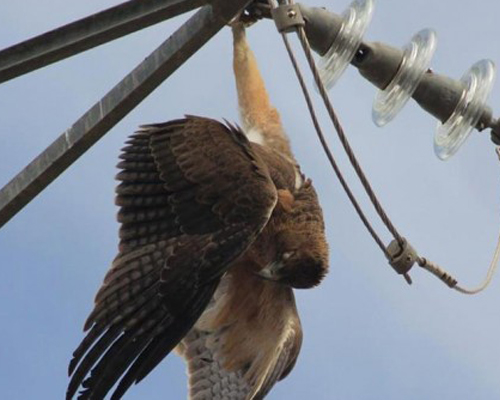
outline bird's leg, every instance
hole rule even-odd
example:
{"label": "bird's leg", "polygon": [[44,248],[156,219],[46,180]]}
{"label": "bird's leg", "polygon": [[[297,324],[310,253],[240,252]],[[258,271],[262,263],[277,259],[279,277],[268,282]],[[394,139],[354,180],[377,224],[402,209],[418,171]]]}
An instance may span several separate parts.
{"label": "bird's leg", "polygon": [[243,127],[250,139],[260,144],[269,146],[274,148],[284,155],[291,156],[288,140],[283,129],[279,113],[271,104],[263,79],[261,75],[254,55],[247,42],[244,22],[237,21],[232,24],[232,29],[234,42],[233,65],[236,82],[240,115]]}

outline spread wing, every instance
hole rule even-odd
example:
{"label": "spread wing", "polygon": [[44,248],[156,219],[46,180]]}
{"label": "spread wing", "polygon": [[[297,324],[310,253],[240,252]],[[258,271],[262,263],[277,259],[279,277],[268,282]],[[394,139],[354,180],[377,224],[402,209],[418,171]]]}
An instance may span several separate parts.
{"label": "spread wing", "polygon": [[221,276],[232,262],[249,246],[266,224],[276,203],[276,190],[262,161],[251,149],[247,140],[237,128],[204,118],[189,117],[162,124],[145,126],[130,139],[121,156],[116,202],[121,208],[117,218],[122,224],[120,231],[120,251],[96,296],[95,307],[84,326],[88,333],[74,353],[69,368],[71,378],[66,397],[72,398],[81,384],[84,389],[79,396],[83,399],[102,399],[121,377],[112,398],[120,398],[130,386],[144,378],[181,340],[200,316],[216,289]]}

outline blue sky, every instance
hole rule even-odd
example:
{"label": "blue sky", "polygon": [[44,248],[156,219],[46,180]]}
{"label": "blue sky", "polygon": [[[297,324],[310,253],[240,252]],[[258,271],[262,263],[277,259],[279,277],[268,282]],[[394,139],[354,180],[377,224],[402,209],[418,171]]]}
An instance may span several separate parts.
{"label": "blue sky", "polygon": [[[414,285],[410,288],[393,272],[362,226],[330,170],[314,134],[301,94],[278,35],[270,22],[262,22],[250,29],[249,40],[257,55],[274,104],[278,107],[303,171],[313,179],[323,205],[331,251],[331,272],[322,285],[314,290],[296,292],[305,335],[303,348],[294,372],[270,394],[269,399],[402,399],[468,399],[491,400],[500,398],[500,315],[500,282],[497,277],[487,291],[473,298],[460,295],[417,268],[413,272]],[[92,307],[93,297],[116,251],[117,237],[116,209],[113,203],[117,157],[125,138],[141,123],[165,121],[187,113],[237,120],[236,96],[231,68],[231,34],[226,28],[0,231],[1,272],[0,287],[0,385],[4,399],[62,399],[67,385],[66,368],[72,352],[82,338],[82,324]],[[436,122],[411,102],[394,121],[381,130],[371,122],[371,106],[376,90],[350,67],[330,95],[359,158],[394,223],[423,255],[441,264],[465,285],[474,286],[483,279],[493,251],[500,225],[499,166],[487,133],[475,133],[456,156],[444,164],[433,155],[432,143]],[[186,19],[181,17],[0,85],[0,182],[2,186],[79,117]],[[418,30],[429,26],[438,32],[438,47],[431,67],[456,79],[478,59],[489,58],[500,64],[498,1],[417,0],[410,2],[379,0],[366,39],[401,46]],[[0,44],[2,48],[118,3],[93,0],[82,2],[24,0],[0,4]],[[182,361],[171,355],[143,382],[129,391],[127,399],[185,399],[187,382]],[[307,1],[303,2],[341,12],[349,2]],[[331,144],[352,183],[354,178],[331,131]],[[496,115],[500,115],[500,88],[496,83],[489,101]],[[372,219],[376,219],[358,184],[354,185]],[[386,242],[390,236],[377,224]],[[322,117],[326,132],[330,123]]]}

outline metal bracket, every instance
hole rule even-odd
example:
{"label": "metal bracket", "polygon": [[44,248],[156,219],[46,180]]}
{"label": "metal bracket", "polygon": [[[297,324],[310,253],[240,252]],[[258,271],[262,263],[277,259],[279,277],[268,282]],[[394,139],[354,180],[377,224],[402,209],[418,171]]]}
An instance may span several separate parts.
{"label": "metal bracket", "polygon": [[0,83],[27,73],[100,45],[189,11],[207,4],[210,0],[131,0],[68,24],[9,47],[0,51]]}
{"label": "metal bracket", "polygon": [[279,32],[282,33],[286,33],[294,31],[297,27],[301,26],[305,26],[305,21],[300,10],[299,5],[295,4],[291,5],[281,5],[271,10],[271,14]]}
{"label": "metal bracket", "polygon": [[[8,183],[0,191],[0,228],[72,164],[156,88],[232,19],[247,6],[250,0],[214,0],[204,6],[101,99]],[[169,4],[180,3],[180,0],[165,0]],[[185,4],[192,6],[196,1],[188,0]],[[23,67],[15,68],[23,73],[27,71]],[[10,72],[6,72],[6,76],[10,76]],[[0,64],[0,78],[2,69]]]}

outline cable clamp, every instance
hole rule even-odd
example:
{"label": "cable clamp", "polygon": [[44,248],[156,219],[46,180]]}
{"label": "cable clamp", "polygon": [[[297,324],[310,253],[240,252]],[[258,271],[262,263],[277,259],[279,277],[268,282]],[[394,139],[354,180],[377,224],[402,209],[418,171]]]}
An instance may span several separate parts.
{"label": "cable clamp", "polygon": [[409,285],[412,283],[411,279],[408,273],[417,260],[417,253],[404,237],[401,245],[397,240],[392,240],[387,249],[389,263],[397,273],[403,275]]}
{"label": "cable clamp", "polygon": [[301,12],[298,4],[294,4],[290,5],[281,5],[271,10],[271,14],[278,30],[281,33],[286,33],[290,32],[295,31],[297,27],[305,26],[305,21]]}

